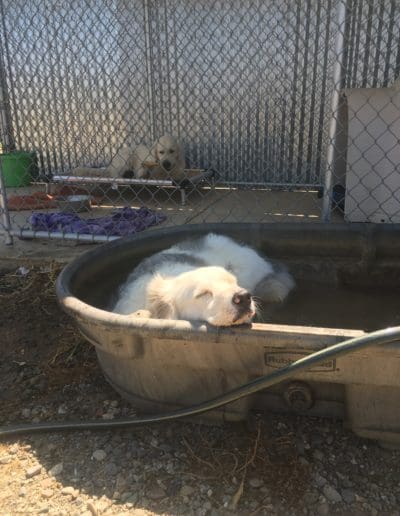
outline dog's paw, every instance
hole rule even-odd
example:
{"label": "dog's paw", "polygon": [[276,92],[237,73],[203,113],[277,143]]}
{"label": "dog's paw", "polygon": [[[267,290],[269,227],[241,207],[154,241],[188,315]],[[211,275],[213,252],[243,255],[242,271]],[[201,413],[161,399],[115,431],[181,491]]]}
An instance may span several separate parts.
{"label": "dog's paw", "polygon": [[269,275],[259,282],[255,289],[254,295],[260,298],[263,302],[272,303],[282,303],[286,298],[290,292],[295,286],[294,280],[290,274],[286,272],[277,272]]}

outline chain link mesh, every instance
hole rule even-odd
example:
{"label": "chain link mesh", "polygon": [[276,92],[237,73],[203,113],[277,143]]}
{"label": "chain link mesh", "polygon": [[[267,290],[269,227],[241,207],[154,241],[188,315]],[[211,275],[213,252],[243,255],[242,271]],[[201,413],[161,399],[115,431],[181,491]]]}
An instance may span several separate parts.
{"label": "chain link mesh", "polygon": [[[324,218],[337,221],[400,222],[400,109],[399,90],[392,86],[400,72],[400,4],[395,0],[269,0],[265,2],[250,0],[211,1],[177,0],[0,0],[2,19],[0,48],[1,168],[3,173],[2,194],[3,229],[16,233],[74,237],[85,235],[97,239],[113,237],[158,225],[234,221],[319,221],[325,195],[327,210]],[[166,132],[172,134],[183,146],[186,165],[178,178],[161,166],[153,143]],[[135,150],[142,143],[148,147],[146,177],[138,177]],[[129,148],[129,162],[110,178],[110,162]],[[69,202],[66,196],[89,195],[92,204]],[[96,167],[90,178],[76,174],[76,167]],[[342,63],[339,83],[331,79],[338,59]],[[339,6],[346,6],[344,23],[338,22],[337,14]],[[331,106],[332,93],[340,90],[339,104]],[[335,137],[329,137],[328,125],[335,120]],[[343,35],[343,47],[337,49],[338,34]],[[334,162],[326,161],[331,149]]]}

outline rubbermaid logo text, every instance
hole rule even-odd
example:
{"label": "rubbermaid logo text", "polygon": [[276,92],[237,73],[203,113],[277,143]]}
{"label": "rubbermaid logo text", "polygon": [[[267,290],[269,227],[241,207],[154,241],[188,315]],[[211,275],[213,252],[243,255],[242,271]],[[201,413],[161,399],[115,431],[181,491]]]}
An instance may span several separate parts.
{"label": "rubbermaid logo text", "polygon": [[[265,364],[270,367],[279,369],[289,365],[298,360],[308,355],[308,353],[299,352],[283,351],[277,352],[267,352],[264,354]],[[308,370],[315,372],[331,372],[336,370],[336,360],[333,359],[326,362],[322,363],[317,366],[311,368]]]}

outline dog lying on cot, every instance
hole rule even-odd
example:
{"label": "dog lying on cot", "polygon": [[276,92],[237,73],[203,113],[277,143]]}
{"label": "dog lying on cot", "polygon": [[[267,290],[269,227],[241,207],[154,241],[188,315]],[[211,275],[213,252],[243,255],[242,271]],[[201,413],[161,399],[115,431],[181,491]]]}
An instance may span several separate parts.
{"label": "dog lying on cot", "polygon": [[98,168],[86,167],[77,167],[72,172],[74,176],[95,177],[101,175],[107,177],[116,178],[133,177],[137,179],[153,179],[174,180],[179,181],[185,178],[185,162],[183,148],[181,144],[173,137],[169,135],[162,135],[151,148],[144,145],[140,145],[133,149],[126,147],[121,148],[108,166],[100,172]]}
{"label": "dog lying on cot", "polygon": [[119,290],[119,297],[113,309],[116,313],[163,319],[177,319],[203,321],[215,326],[228,326],[249,323],[256,314],[257,305],[256,299],[267,303],[282,303],[295,285],[293,278],[282,265],[270,262],[248,246],[240,244],[225,236],[211,233],[203,237],[182,242],[145,259],[133,271]]}

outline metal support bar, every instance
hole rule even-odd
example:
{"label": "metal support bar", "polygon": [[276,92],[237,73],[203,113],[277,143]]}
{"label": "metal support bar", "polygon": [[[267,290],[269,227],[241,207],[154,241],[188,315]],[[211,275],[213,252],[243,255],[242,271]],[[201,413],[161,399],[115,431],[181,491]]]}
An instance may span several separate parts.
{"label": "metal support bar", "polygon": [[181,199],[181,206],[185,206],[186,202],[186,192],[184,188],[182,188],[180,189]]}
{"label": "metal support bar", "polygon": [[340,91],[342,87],[343,73],[343,67],[345,44],[345,33],[347,10],[347,0],[341,0],[338,5],[338,13],[337,18],[338,30],[335,48],[335,55],[336,57],[333,72],[333,91],[331,103],[331,118],[329,126],[328,137],[329,138],[327,152],[324,187],[322,213],[322,222],[329,222],[331,214],[331,205],[333,182],[333,173],[335,149],[337,130],[339,111]]}
{"label": "metal support bar", "polygon": [[59,232],[39,231],[30,230],[24,229],[18,230],[10,230],[10,235],[15,236],[21,238],[44,238],[69,240],[73,240],[85,242],[102,243],[121,238],[120,236],[92,235],[88,234],[70,233]]}

